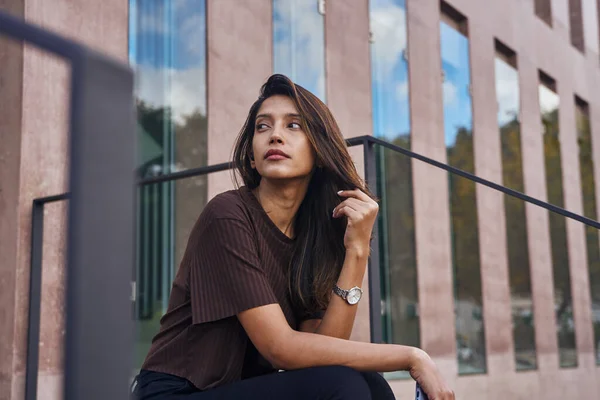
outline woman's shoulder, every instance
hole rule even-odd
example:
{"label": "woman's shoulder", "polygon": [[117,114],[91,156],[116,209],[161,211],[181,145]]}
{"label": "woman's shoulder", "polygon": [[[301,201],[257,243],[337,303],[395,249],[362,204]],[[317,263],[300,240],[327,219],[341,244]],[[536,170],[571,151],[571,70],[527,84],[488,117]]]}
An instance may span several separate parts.
{"label": "woman's shoulder", "polygon": [[243,188],[228,191],[218,194],[207,203],[203,210],[200,218],[204,220],[204,222],[211,222],[220,219],[233,219],[243,221],[248,221],[248,215],[247,204],[244,195],[244,186]]}

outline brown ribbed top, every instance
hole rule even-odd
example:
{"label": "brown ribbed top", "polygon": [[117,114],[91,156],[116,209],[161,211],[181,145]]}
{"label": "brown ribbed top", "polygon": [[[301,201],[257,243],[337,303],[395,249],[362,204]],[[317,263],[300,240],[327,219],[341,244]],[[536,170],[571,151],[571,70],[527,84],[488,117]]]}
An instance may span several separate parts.
{"label": "brown ribbed top", "polygon": [[166,373],[186,378],[201,390],[215,387],[276,370],[257,351],[247,336],[236,315],[242,311],[267,304],[279,303],[290,326],[295,330],[300,320],[321,317],[317,315],[308,315],[302,310],[295,310],[290,300],[286,275],[294,242],[278,229],[247,186],[236,190],[228,191],[217,196],[207,204],[191,232],[185,253],[173,283],[167,312],[160,321],[160,331],[155,337],[142,369]]}

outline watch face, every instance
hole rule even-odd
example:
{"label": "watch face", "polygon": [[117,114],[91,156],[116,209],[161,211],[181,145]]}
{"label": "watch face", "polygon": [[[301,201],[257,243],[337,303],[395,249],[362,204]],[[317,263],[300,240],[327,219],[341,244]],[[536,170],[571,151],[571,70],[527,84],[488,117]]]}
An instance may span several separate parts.
{"label": "watch face", "polygon": [[360,289],[358,288],[353,288],[349,290],[347,297],[347,301],[348,303],[353,305],[358,303],[361,297],[362,293]]}

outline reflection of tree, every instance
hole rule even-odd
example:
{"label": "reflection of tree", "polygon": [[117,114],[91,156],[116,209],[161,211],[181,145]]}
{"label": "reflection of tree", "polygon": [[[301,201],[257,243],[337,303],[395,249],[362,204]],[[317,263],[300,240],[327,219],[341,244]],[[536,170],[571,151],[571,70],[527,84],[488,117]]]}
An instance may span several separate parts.
{"label": "reflection of tree", "polygon": [[[476,184],[472,181],[449,173],[451,230],[452,250],[457,319],[457,341],[459,361],[459,371],[484,371],[486,367],[485,356],[485,342],[482,315],[482,301],[478,230],[478,217],[476,199]],[[457,127],[454,144],[447,147],[448,164],[467,172],[474,173],[474,155],[472,131],[464,127]]]}
{"label": "reflection of tree", "polygon": [[[535,368],[536,364],[535,343],[535,327],[533,321],[533,308],[531,292],[531,281],[525,208],[525,203],[520,199],[510,196],[505,196],[505,210],[507,250],[513,311],[513,334],[516,360],[518,369],[527,368]],[[516,117],[500,127],[501,147],[503,170],[503,185],[520,192],[524,192],[524,188],[520,128],[520,124]]]}
{"label": "reflection of tree", "polygon": [[[477,211],[475,188],[475,183],[467,179],[450,174],[450,202],[454,266],[455,272],[455,293],[458,299],[469,301],[481,306],[482,302],[480,270]],[[448,147],[448,164],[467,172],[474,173],[474,161],[472,133],[465,128],[461,127],[457,129],[455,144]]]}
{"label": "reflection of tree", "polygon": [[[419,321],[417,316],[418,292],[417,286],[414,224],[411,159],[405,156],[384,148],[378,148],[379,169],[378,174],[380,178],[380,190],[383,206],[381,212],[383,234],[386,245],[383,249],[380,259],[390,275],[381,278],[388,281],[389,293],[383,293],[390,303],[390,320],[392,335],[388,340],[394,343],[401,343],[407,345],[419,346]],[[402,134],[389,141],[398,146],[410,149],[410,134]]]}
{"label": "reflection of tree", "polygon": [[[158,329],[158,319],[164,311],[163,307],[168,297],[173,276],[168,274],[176,271],[193,224],[206,202],[206,176],[200,176],[176,181],[143,186],[139,192],[139,245],[138,298],[138,317],[144,320],[139,331],[138,356],[143,357],[147,351],[151,339]],[[139,157],[138,176],[143,177],[153,176],[206,165],[207,157],[207,117],[198,111],[175,120],[169,107],[154,107],[142,101],[137,102],[137,113],[139,136]]]}
{"label": "reflection of tree", "polygon": [[[577,365],[577,361],[575,351],[575,335],[573,322],[572,301],[565,217],[549,212],[549,220],[553,273],[556,306],[556,318],[559,330],[558,338],[559,342],[561,366]],[[546,181],[548,202],[563,208],[564,206],[559,130],[558,109],[542,114],[542,121],[544,128],[544,146]]]}
{"label": "reflection of tree", "polygon": [[[579,156],[583,203],[583,211],[585,216],[597,221],[595,187],[595,182],[593,172],[593,167],[592,142],[590,124],[586,109],[577,107],[577,125],[579,148]],[[587,253],[590,283],[594,329],[594,335],[596,346],[598,346],[600,339],[600,319],[593,314],[600,315],[600,254],[598,230],[589,226],[585,226],[586,237]],[[596,362],[600,362],[599,357]]]}

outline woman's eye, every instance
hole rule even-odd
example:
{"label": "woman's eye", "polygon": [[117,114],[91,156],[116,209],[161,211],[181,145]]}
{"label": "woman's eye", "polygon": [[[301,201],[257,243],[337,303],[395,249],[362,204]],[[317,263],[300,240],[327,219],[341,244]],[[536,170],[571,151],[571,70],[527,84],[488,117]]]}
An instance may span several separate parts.
{"label": "woman's eye", "polygon": [[290,127],[294,129],[300,129],[301,127],[299,123],[293,122],[294,123],[290,123],[289,126]]}
{"label": "woman's eye", "polygon": [[267,126],[267,125],[263,123],[260,123],[256,125],[256,130],[261,130],[266,128]]}

